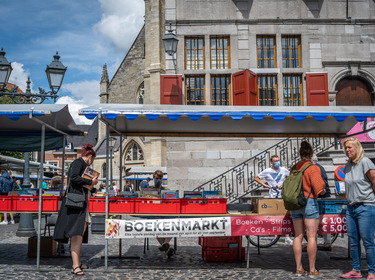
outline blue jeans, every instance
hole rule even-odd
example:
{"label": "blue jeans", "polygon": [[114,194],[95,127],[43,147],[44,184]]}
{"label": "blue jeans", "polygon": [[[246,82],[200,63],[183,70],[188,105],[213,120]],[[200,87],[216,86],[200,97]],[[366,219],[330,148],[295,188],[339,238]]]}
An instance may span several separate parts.
{"label": "blue jeans", "polygon": [[312,198],[309,198],[307,202],[307,203],[306,207],[296,210],[291,210],[290,213],[292,220],[305,219],[319,219],[319,208],[317,200]]}
{"label": "blue jeans", "polygon": [[361,238],[366,251],[366,256],[368,267],[368,273],[375,274],[375,245],[374,241],[375,225],[375,206],[363,205],[355,207],[348,205],[346,214],[347,218],[347,232],[350,243],[350,249],[352,257],[352,262],[353,270],[360,271],[361,267],[361,251],[360,240]]}

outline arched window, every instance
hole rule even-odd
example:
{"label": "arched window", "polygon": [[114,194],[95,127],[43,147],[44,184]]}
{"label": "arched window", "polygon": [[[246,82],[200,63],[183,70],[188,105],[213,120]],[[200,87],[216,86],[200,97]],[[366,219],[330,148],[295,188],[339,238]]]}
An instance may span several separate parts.
{"label": "arched window", "polygon": [[132,142],[129,147],[125,154],[125,160],[128,162],[139,161],[143,161],[144,159],[144,157],[143,152],[141,148],[136,142]]}
{"label": "arched window", "polygon": [[144,102],[144,82],[142,82],[138,88],[137,92],[137,96],[136,97],[138,101],[139,104],[143,104]]}
{"label": "arched window", "polygon": [[105,178],[106,178],[106,172],[107,172],[106,168],[106,164],[105,162],[102,166],[102,177]]}

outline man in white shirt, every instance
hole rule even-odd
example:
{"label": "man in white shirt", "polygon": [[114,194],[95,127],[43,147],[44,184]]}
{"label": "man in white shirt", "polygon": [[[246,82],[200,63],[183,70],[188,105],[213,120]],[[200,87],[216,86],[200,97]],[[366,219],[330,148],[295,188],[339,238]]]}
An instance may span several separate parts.
{"label": "man in white shirt", "polygon": [[[290,173],[286,168],[280,166],[280,160],[278,155],[272,155],[270,161],[271,167],[264,170],[256,176],[255,181],[264,187],[269,189],[269,198],[282,198],[282,194],[281,190],[283,182]],[[291,245],[293,242],[287,234],[284,242]],[[267,183],[266,185],[261,179],[265,179]]]}
{"label": "man in white shirt", "polygon": [[[286,168],[282,167],[280,167],[280,160],[278,156],[274,154],[271,158],[270,163],[271,163],[271,167],[264,170],[256,176],[255,181],[264,187],[269,189],[269,197],[272,198],[282,198],[281,190],[283,182],[290,173]],[[267,183],[267,184],[262,181],[261,179],[265,179]]]}

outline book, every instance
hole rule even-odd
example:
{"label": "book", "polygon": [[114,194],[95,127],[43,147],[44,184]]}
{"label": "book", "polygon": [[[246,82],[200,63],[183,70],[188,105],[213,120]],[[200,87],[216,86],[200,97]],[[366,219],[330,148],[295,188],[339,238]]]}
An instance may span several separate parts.
{"label": "book", "polygon": [[[89,167],[86,167],[86,168],[83,174],[82,173],[82,178],[89,179],[91,180],[96,177],[99,177],[100,173],[94,170]],[[86,185],[83,187],[91,188],[94,186],[92,185]]]}

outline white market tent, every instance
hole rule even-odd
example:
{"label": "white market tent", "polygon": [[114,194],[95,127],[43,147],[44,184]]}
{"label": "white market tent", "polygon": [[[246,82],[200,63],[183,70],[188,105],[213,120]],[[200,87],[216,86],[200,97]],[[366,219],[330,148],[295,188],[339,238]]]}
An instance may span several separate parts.
{"label": "white market tent", "polygon": [[[375,116],[375,108],[368,106],[347,106],[343,107],[335,106],[321,106],[317,107],[305,106],[292,107],[280,106],[203,106],[169,105],[139,104],[98,104],[80,110],[80,114],[89,119],[93,119],[97,117],[107,125],[106,136],[113,135],[120,135],[120,144],[123,136],[144,136],[221,137],[296,137],[300,136],[309,137],[345,137],[347,132],[358,122],[364,121],[369,117]],[[105,270],[108,270],[108,241],[106,238],[105,247]],[[106,219],[108,219],[108,196],[106,196]],[[109,165],[108,148],[107,143],[107,166]],[[120,160],[120,171],[122,169]]]}
{"label": "white market tent", "polygon": [[[43,170],[44,151],[64,147],[63,156],[65,153],[66,135],[78,135],[82,134],[69,112],[68,105],[64,104],[0,104],[0,150],[26,152],[37,151],[41,151],[40,170]],[[40,266],[40,236],[42,200],[42,191],[39,192],[38,230],[37,231],[38,236],[37,251],[37,270]],[[40,172],[39,189],[42,190],[43,172]]]}

